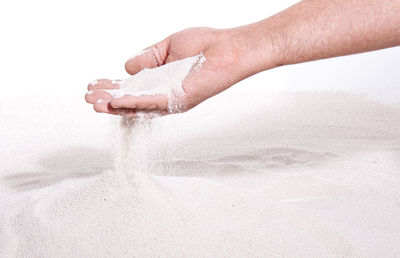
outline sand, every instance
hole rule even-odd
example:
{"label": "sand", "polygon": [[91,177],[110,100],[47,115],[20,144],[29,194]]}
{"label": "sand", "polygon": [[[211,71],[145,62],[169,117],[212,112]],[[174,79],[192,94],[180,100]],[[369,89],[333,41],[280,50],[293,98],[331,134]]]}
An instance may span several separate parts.
{"label": "sand", "polygon": [[[400,105],[369,100],[366,96],[344,93],[304,93],[228,91],[184,114],[161,117],[141,126],[123,139],[135,145],[134,149],[120,150],[121,144],[114,140],[120,134],[118,120],[96,114],[79,99],[12,99],[0,101],[0,207],[0,257],[399,257],[400,250]],[[129,158],[129,164],[118,160],[122,154]]]}
{"label": "sand", "polygon": [[146,68],[137,73],[132,76],[118,82],[120,88],[109,90],[103,90],[110,94],[113,98],[120,98],[124,96],[163,95],[167,97],[168,101],[168,111],[172,113],[176,113],[182,110],[182,98],[185,94],[182,84],[183,82],[190,72],[195,72],[199,70],[206,59],[202,52],[200,54],[172,62],[170,62],[158,67],[150,69]]}

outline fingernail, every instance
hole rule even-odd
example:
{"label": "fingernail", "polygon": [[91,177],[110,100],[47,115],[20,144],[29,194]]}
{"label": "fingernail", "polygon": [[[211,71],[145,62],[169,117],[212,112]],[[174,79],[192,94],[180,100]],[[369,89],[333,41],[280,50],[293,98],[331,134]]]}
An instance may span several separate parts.
{"label": "fingernail", "polygon": [[88,83],[92,86],[93,86],[99,82],[97,80],[93,80]]}
{"label": "fingernail", "polygon": [[93,94],[93,90],[89,90],[87,93],[87,95],[89,95]]}
{"label": "fingernail", "polygon": [[102,103],[103,101],[103,99],[99,99],[95,102],[98,104]]}

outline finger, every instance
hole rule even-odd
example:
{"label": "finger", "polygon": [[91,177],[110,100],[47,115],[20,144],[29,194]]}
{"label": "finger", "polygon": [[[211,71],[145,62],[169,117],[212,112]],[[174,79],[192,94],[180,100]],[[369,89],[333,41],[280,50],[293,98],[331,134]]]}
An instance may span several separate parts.
{"label": "finger", "polygon": [[167,110],[168,108],[168,100],[166,96],[164,95],[159,94],[157,95],[153,95],[131,96],[124,96],[120,98],[118,98],[112,99],[110,103],[113,108],[131,108],[146,110]]}
{"label": "finger", "polygon": [[94,104],[100,99],[105,102],[109,102],[112,100],[112,96],[108,93],[102,90],[96,89],[95,90],[91,90],[85,95],[85,99],[88,103],[93,104]]}
{"label": "finger", "polygon": [[91,81],[88,85],[88,90],[101,89],[118,89],[121,81],[121,80],[100,79],[99,79]]}
{"label": "finger", "polygon": [[169,38],[168,38],[150,47],[145,49],[136,55],[130,58],[125,64],[125,68],[128,73],[132,75],[146,68],[152,68],[160,66],[164,64],[168,56],[169,46],[169,42],[170,42]]}
{"label": "finger", "polygon": [[93,107],[96,112],[101,113],[105,113],[117,115],[118,114],[116,110],[115,109],[111,107],[110,103],[105,101],[101,99],[99,99],[94,103]]}

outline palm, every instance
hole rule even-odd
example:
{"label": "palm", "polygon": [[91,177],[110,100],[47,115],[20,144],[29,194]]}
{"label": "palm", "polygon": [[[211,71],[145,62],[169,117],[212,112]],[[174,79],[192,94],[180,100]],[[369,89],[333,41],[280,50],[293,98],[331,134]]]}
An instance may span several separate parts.
{"label": "palm", "polygon": [[[203,52],[207,60],[199,71],[190,73],[183,83],[185,95],[181,102],[184,102],[185,111],[195,106],[201,102],[225,89],[241,79],[240,72],[237,68],[238,54],[222,36],[220,31],[208,28],[195,28],[185,30],[172,35],[159,43],[147,49],[141,54],[127,61],[125,67],[128,73],[132,75],[138,72],[144,68],[152,68],[188,57],[196,55]],[[162,95],[132,97],[134,96],[125,96],[121,98],[114,99],[106,92],[102,89],[115,89],[119,87],[117,83],[104,79],[98,80],[98,84],[89,85],[89,90],[93,90],[92,94],[86,95],[86,100],[94,105],[95,111],[113,114],[129,113],[133,114],[138,111],[154,111],[161,114],[168,114],[168,102],[166,96]],[[236,78],[230,75],[237,74]]]}

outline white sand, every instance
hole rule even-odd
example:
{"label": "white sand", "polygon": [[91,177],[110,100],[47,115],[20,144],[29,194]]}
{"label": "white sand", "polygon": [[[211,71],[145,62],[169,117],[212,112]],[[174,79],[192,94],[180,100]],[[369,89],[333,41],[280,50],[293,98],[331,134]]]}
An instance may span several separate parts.
{"label": "white sand", "polygon": [[[111,127],[108,116],[96,115],[82,100],[60,99],[53,100],[37,99],[4,100],[0,102],[0,183],[0,257],[359,257],[400,257],[400,105],[378,103],[361,96],[338,93],[250,93],[230,91],[214,98],[185,114],[167,116],[152,121],[151,130],[145,125],[133,135],[136,148],[131,152],[122,152],[133,159],[131,164],[121,164],[114,170],[113,153],[118,153],[119,144],[111,141],[117,133],[116,122]],[[134,166],[134,170],[123,169]]]}
{"label": "white sand", "polygon": [[[182,110],[181,107],[182,103],[181,99],[185,93],[182,84],[183,82],[190,72],[198,71],[201,67],[202,63],[206,61],[206,59],[202,52],[198,55],[171,62],[155,68],[150,69],[146,68],[135,74],[119,82],[119,89],[103,90],[107,92],[114,98],[120,98],[128,95],[132,96],[153,95],[165,95],[168,100],[168,110],[172,113],[176,113]],[[114,80],[112,84],[116,84]]]}

